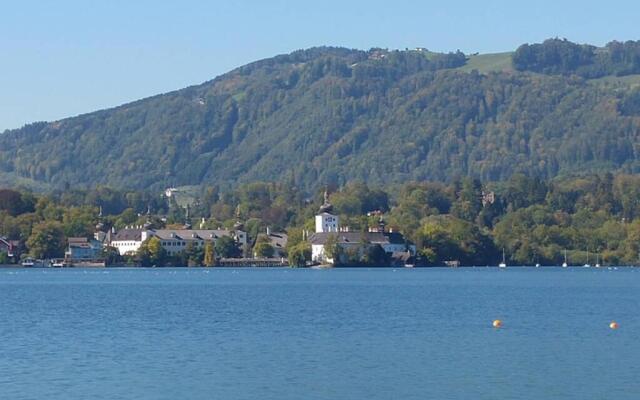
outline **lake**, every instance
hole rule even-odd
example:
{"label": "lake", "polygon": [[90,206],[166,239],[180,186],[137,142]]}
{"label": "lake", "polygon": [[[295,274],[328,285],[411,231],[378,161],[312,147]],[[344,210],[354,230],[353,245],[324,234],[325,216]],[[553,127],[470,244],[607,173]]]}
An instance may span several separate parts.
{"label": "lake", "polygon": [[[323,270],[270,269],[155,269],[40,270],[0,269],[0,302],[2,313],[0,328],[0,392],[5,399],[511,399],[637,399],[640,392],[640,269],[510,268],[501,270],[497,268],[423,269],[345,269]],[[492,329],[493,319],[503,320],[503,329]],[[617,331],[608,328],[613,319],[621,325]]]}

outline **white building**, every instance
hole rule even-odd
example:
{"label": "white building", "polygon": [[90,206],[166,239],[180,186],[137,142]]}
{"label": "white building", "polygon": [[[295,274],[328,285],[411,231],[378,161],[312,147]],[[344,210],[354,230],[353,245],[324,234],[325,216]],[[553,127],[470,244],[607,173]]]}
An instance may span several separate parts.
{"label": "white building", "polygon": [[182,251],[186,250],[189,245],[198,247],[202,247],[209,242],[215,243],[218,239],[224,236],[232,237],[239,245],[243,245],[247,243],[247,236],[245,232],[241,231],[217,230],[183,230],[154,230],[151,234],[160,240],[162,246],[169,255],[173,255]]}
{"label": "white building", "polygon": [[312,249],[312,261],[318,263],[328,263],[332,264],[336,261],[326,256],[325,247],[327,243],[331,239],[344,250],[352,249],[363,250],[363,246],[374,246],[378,245],[392,258],[397,258],[401,256],[405,258],[415,256],[416,252],[416,246],[406,240],[402,234],[395,232],[353,232],[341,231],[336,233],[332,232],[321,232],[312,234],[309,239]]}
{"label": "white building", "polygon": [[315,232],[338,232],[339,224],[339,217],[328,212],[323,212],[315,216]]}
{"label": "white building", "polygon": [[[310,239],[313,239],[316,235],[321,234],[326,238],[331,233],[337,233],[339,230],[339,216],[332,214],[333,207],[329,201],[328,192],[324,191],[324,202],[319,211],[319,214],[315,216],[315,232]],[[333,260],[325,256],[325,241],[320,242],[317,239],[315,244],[313,240],[311,240],[312,248],[312,260],[315,262],[326,262],[333,263]]]}
{"label": "white building", "polygon": [[177,191],[178,193],[178,189],[171,187],[172,188],[167,188],[165,191],[165,195],[167,198],[171,198]]}
{"label": "white building", "polygon": [[315,218],[316,231],[309,239],[312,249],[312,261],[318,263],[328,263],[332,264],[336,261],[327,256],[325,252],[325,248],[328,241],[332,240],[344,250],[354,249],[358,251],[361,251],[368,246],[374,246],[378,245],[388,254],[391,259],[407,259],[415,256],[416,252],[416,246],[405,239],[403,235],[398,232],[386,231],[382,219],[378,228],[367,232],[349,232],[349,230],[340,228],[338,216],[331,214],[332,208],[325,194],[325,202],[321,208],[319,213]]}
{"label": "white building", "polygon": [[190,244],[197,246],[204,246],[206,242],[211,242],[215,243],[220,237],[227,236],[232,237],[241,247],[247,243],[247,235],[245,231],[215,230],[199,230],[183,229],[173,230],[133,229],[129,228],[112,233],[108,245],[117,249],[120,255],[133,254],[137,252],[144,241],[152,237],[157,237],[160,241],[162,246],[169,255],[173,255],[187,249]]}
{"label": "white building", "polygon": [[120,255],[132,254],[136,253],[144,241],[149,238],[149,230],[141,229],[135,229],[127,228],[112,234],[108,245],[117,249]]}

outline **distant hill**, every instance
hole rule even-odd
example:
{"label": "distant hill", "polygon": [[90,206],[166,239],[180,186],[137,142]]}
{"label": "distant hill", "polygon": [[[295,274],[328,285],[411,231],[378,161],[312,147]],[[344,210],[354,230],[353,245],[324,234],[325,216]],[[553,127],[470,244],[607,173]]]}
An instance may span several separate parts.
{"label": "distant hill", "polygon": [[33,186],[37,189],[53,187],[85,187],[101,184],[122,188],[153,188],[204,184],[228,187],[255,180],[288,181],[308,190],[323,184],[362,180],[372,184],[389,184],[412,180],[448,180],[460,176],[476,176],[486,180],[503,180],[517,171],[546,178],[592,171],[639,172],[640,94],[638,90],[640,58],[634,55],[638,42],[613,42],[603,49],[554,39],[541,44],[521,46],[516,52],[467,56],[459,52],[440,54],[421,49],[402,51],[375,49],[365,51],[326,47],[298,51],[246,65],[206,83],[112,108],[54,122],[38,122],[0,135],[0,184]]}

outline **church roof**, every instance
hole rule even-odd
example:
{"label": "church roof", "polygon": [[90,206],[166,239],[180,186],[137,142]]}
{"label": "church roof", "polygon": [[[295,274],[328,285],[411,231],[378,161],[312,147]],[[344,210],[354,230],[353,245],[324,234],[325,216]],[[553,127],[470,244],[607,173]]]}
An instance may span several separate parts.
{"label": "church roof", "polygon": [[361,243],[365,240],[373,244],[384,244],[389,243],[386,237],[381,233],[365,232],[367,233],[357,232],[318,232],[311,235],[309,239],[311,244],[320,245],[325,245],[330,236],[336,237],[339,244],[356,244]]}
{"label": "church roof", "polygon": [[309,239],[310,243],[313,245],[325,245],[329,237],[332,236],[336,237],[339,244],[358,244],[364,241],[373,244],[385,245],[388,244],[403,244],[407,243],[403,235],[397,232],[384,232],[386,233],[378,232],[318,232],[312,234]]}
{"label": "church roof", "polygon": [[141,241],[142,237],[142,229],[123,229],[118,231],[112,239],[112,241]]}

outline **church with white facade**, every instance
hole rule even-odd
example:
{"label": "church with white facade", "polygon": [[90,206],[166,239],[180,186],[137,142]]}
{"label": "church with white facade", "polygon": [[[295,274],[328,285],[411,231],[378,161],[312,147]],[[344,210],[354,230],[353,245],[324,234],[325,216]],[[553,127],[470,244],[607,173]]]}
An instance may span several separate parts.
{"label": "church with white facade", "polygon": [[405,239],[401,233],[386,230],[382,218],[378,227],[367,232],[351,232],[349,228],[340,226],[338,215],[333,214],[333,207],[329,202],[326,192],[324,202],[315,218],[315,232],[309,238],[312,249],[312,262],[320,264],[333,264],[337,261],[327,256],[325,251],[327,243],[331,241],[339,246],[344,250],[351,249],[361,249],[363,245],[370,246],[379,245],[391,259],[401,259],[405,260],[415,257],[416,251],[416,246]]}

